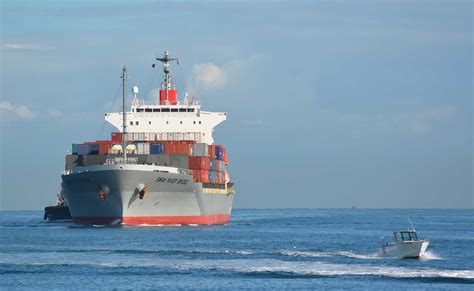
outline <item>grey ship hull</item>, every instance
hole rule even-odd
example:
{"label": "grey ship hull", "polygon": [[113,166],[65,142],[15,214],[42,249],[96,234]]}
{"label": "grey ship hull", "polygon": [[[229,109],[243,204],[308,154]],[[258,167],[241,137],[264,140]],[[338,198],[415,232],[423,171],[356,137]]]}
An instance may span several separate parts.
{"label": "grey ship hull", "polygon": [[[99,165],[87,167],[78,167],[69,172],[62,175],[62,183],[65,198],[68,202],[73,222],[80,224],[127,224],[133,225],[146,224],[223,224],[229,221],[234,196],[233,191],[226,189],[219,189],[203,188],[203,184],[194,182],[191,175],[176,168],[161,167],[149,165]],[[140,200],[141,189],[145,193]],[[106,195],[100,196],[101,191]]]}

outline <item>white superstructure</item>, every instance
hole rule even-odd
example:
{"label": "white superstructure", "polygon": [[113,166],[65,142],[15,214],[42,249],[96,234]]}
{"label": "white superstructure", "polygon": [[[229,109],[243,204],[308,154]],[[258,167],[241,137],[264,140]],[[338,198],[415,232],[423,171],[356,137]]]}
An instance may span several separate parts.
{"label": "white superstructure", "polygon": [[[168,52],[165,52],[164,58],[156,58],[163,63],[163,69],[165,73],[165,77],[162,83],[161,87],[159,100],[156,100],[155,104],[145,104],[144,100],[138,100],[138,87],[133,87],[133,98],[131,104],[131,110],[126,112],[126,121],[127,135],[129,135],[129,140],[137,140],[131,135],[138,134],[142,134],[146,137],[142,140],[193,140],[204,143],[213,144],[213,139],[212,134],[215,127],[227,119],[227,113],[223,112],[215,112],[201,111],[201,104],[197,101],[188,101],[186,93],[182,103],[177,100],[177,93],[171,77],[169,73],[170,61],[177,60],[170,57]],[[121,132],[123,131],[123,112],[105,113],[105,120]]]}

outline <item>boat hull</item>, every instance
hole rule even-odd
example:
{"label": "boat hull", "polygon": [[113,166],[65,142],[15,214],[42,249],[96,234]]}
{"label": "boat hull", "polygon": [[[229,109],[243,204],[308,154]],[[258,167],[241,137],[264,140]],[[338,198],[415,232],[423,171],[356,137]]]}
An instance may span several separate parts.
{"label": "boat hull", "polygon": [[385,256],[399,258],[418,258],[424,255],[429,245],[429,241],[423,240],[421,241],[409,241],[399,242],[391,244],[386,245],[381,247],[380,253]]}
{"label": "boat hull", "polygon": [[[193,181],[192,175],[154,170],[153,166],[141,165],[105,165],[91,167],[62,176],[62,183],[65,198],[68,202],[73,222],[86,225],[97,224],[101,225],[118,224],[136,225],[147,224],[224,224],[229,221],[233,202],[234,194],[224,189],[213,189],[203,188],[202,183],[197,183]],[[102,190],[103,197],[99,194]]]}

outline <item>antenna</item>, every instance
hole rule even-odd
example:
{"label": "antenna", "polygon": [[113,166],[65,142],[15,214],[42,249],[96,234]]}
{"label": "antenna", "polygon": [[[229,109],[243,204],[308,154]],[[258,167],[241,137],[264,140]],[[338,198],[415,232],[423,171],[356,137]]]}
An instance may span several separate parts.
{"label": "antenna", "polygon": [[124,65],[123,70],[122,76],[123,84],[123,112],[122,110],[123,118],[123,122],[122,141],[122,145],[123,163],[126,163],[126,133],[126,104],[127,84],[127,69]]}
{"label": "antenna", "polygon": [[415,231],[416,231],[410,219],[408,218],[409,223],[412,230]]}
{"label": "antenna", "polygon": [[[170,66],[173,61],[175,61],[179,66],[179,58],[175,58],[171,57],[168,50],[164,52],[164,56],[160,58],[155,59],[163,63],[162,64],[163,70],[165,74],[165,82],[166,102],[168,102],[169,98],[168,99],[168,94],[170,83]],[[156,68],[156,63],[152,63],[152,68]]]}

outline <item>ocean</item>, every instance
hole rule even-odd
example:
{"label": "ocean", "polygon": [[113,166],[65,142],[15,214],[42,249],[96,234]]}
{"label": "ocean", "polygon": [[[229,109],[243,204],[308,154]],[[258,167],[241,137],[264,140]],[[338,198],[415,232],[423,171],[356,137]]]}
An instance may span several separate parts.
{"label": "ocean", "polygon": [[[372,209],[234,209],[230,224],[213,226],[150,226],[132,227],[124,226],[106,227],[96,226],[92,227],[76,226],[69,222],[53,222],[43,221],[43,211],[0,212],[0,289],[155,289],[159,288],[228,289],[281,289],[452,289],[474,290],[474,210]],[[384,235],[387,241],[391,240],[393,230],[409,228],[408,218],[412,221],[420,238],[430,239],[427,256],[420,259],[399,259],[378,257],[379,238]]]}

